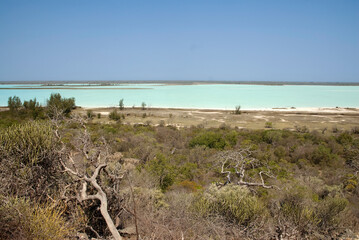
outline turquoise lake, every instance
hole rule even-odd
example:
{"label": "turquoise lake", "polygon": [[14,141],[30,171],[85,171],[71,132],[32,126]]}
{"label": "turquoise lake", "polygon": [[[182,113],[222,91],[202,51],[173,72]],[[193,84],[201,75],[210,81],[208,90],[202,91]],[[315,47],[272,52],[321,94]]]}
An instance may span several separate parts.
{"label": "turquoise lake", "polygon": [[[359,86],[335,86],[301,85],[256,85],[234,84],[205,84],[183,85],[143,84],[123,84],[111,86],[72,84],[64,86],[43,86],[39,84],[20,84],[16,85],[0,84],[0,106],[7,106],[7,101],[10,96],[16,96],[20,97],[22,101],[36,98],[44,106],[51,93],[59,93],[64,97],[75,97],[77,105],[84,107],[110,107],[117,106],[120,99],[124,99],[125,106],[129,107],[136,106],[140,106],[143,101],[150,107],[191,108],[224,109],[230,110],[235,108],[235,106],[240,105],[242,109],[284,108],[293,107],[299,108],[306,107],[359,107]],[[70,89],[59,89],[65,87]]]}

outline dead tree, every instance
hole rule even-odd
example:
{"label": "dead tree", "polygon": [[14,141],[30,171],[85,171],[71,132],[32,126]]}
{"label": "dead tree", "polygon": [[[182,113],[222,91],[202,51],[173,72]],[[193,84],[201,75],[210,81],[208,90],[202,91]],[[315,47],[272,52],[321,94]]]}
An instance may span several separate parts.
{"label": "dead tree", "polygon": [[[60,140],[63,146],[61,152],[62,155],[61,162],[64,171],[72,176],[74,182],[81,182],[80,189],[75,190],[77,193],[76,199],[80,202],[88,200],[100,200],[100,211],[114,239],[118,240],[122,239],[109,213],[108,206],[108,197],[98,181],[101,172],[106,172],[109,177],[115,180],[119,180],[123,178],[123,175],[117,176],[106,171],[108,156],[109,158],[109,149],[105,139],[101,139],[97,144],[93,143],[84,121],[82,118],[77,117],[74,121],[79,123],[82,129],[81,133],[77,138],[75,146],[77,154],[79,151],[86,161],[85,165],[81,165],[79,162],[74,160],[73,152],[68,150],[65,144],[61,139],[57,122],[54,122],[56,127],[55,130],[55,134]],[[89,190],[88,185],[92,186],[92,190],[97,192],[94,194],[88,194]],[[87,173],[88,168],[94,169],[92,175]],[[117,186],[113,186],[113,188],[118,189],[118,183]]]}
{"label": "dead tree", "polygon": [[[268,168],[260,164],[259,160],[253,157],[251,149],[245,148],[247,149],[243,149],[235,151],[224,151],[217,154],[217,156],[221,161],[221,174],[226,174],[226,181],[223,183],[217,183],[218,186],[224,186],[230,183],[234,182],[235,184],[242,185],[250,187],[255,186],[266,188],[269,189],[274,187],[270,185],[266,185],[263,176],[264,174],[268,177],[273,177]],[[252,179],[247,180],[246,171],[255,170],[255,169],[259,170],[257,180],[255,181]],[[233,180],[236,178],[236,181]]]}

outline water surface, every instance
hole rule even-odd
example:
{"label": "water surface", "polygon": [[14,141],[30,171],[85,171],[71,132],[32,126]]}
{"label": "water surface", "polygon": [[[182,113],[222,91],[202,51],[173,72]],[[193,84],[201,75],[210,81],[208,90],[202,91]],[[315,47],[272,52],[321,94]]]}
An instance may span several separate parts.
{"label": "water surface", "polygon": [[124,99],[125,106],[129,107],[134,106],[140,106],[143,101],[150,107],[193,108],[224,109],[233,109],[237,105],[241,105],[242,109],[285,108],[294,107],[298,108],[307,107],[359,107],[359,86],[327,86],[305,85],[256,85],[234,84],[205,84],[183,85],[145,84],[122,84],[110,86],[103,86],[92,84],[68,84],[61,86],[44,86],[40,84],[2,84],[0,87],[0,106],[6,106],[9,97],[14,95],[18,96],[23,100],[28,100],[36,97],[39,102],[44,105],[49,97],[51,93],[59,93],[64,97],[75,97],[77,105],[85,107],[108,107],[117,106],[120,99]]}

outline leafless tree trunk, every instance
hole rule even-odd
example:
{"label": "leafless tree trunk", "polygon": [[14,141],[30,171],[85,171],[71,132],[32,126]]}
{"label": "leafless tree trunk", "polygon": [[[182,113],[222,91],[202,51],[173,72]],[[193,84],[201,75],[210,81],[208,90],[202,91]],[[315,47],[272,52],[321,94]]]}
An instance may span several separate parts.
{"label": "leafless tree trunk", "polygon": [[235,175],[239,181],[235,183],[239,185],[250,186],[257,186],[270,189],[274,187],[270,185],[266,185],[264,180],[263,175],[270,177],[274,177],[270,173],[269,169],[266,171],[260,171],[258,174],[260,181],[251,181],[245,180],[245,172],[250,169],[254,169],[260,166],[259,162],[256,158],[252,157],[252,151],[248,149],[242,149],[238,151],[225,151],[218,153],[217,157],[222,160],[221,169],[221,173],[226,175],[226,183],[219,183],[216,185],[224,186],[232,182],[232,172],[227,169],[233,168],[235,171]]}
{"label": "leafless tree trunk", "polygon": [[[105,141],[101,148],[96,148],[92,143],[91,139],[84,123],[82,119],[76,119],[81,125],[84,130],[82,136],[80,136],[79,141],[80,147],[77,147],[77,150],[81,152],[85,157],[87,161],[94,165],[95,165],[95,169],[90,177],[84,171],[80,172],[76,166],[76,164],[72,157],[71,153],[67,151],[64,143],[62,141],[63,147],[61,151],[67,163],[62,158],[61,163],[64,169],[64,171],[75,177],[79,182],[80,180],[82,184],[82,188],[78,190],[78,194],[77,198],[80,202],[88,200],[100,200],[100,211],[112,235],[115,240],[121,240],[122,238],[119,233],[108,211],[108,199],[105,193],[102,188],[99,184],[97,180],[102,170],[106,171],[105,169],[107,165],[106,162],[108,154],[108,150],[106,146]],[[88,188],[89,183],[97,192],[94,194],[89,195],[87,192]],[[55,135],[61,140],[59,132],[57,122],[56,125],[57,127],[55,131]],[[120,180],[123,176],[116,177],[112,176]],[[105,145],[105,149],[103,149]]]}

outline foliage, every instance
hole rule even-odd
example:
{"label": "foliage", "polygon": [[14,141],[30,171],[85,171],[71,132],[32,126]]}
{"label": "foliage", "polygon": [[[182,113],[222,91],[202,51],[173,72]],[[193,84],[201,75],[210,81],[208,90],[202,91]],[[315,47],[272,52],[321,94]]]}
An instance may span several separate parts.
{"label": "foliage", "polygon": [[89,119],[93,119],[95,116],[95,115],[92,110],[87,110],[86,113],[87,118]]}
{"label": "foliage", "polygon": [[8,102],[8,108],[9,108],[11,112],[16,111],[22,106],[22,104],[20,98],[16,96],[12,96],[14,97],[9,97]]}
{"label": "foliage", "polygon": [[254,196],[250,192],[248,188],[236,185],[228,185],[224,187],[218,189],[218,186],[212,185],[205,191],[199,195],[198,199],[194,202],[194,206],[196,210],[204,216],[211,215],[215,214],[224,216],[229,222],[233,221],[246,226],[253,222],[259,218],[262,218],[266,216],[264,205]]}
{"label": "foliage", "polygon": [[2,183],[0,187],[0,193],[15,194],[18,196],[28,196],[36,200],[43,198],[47,198],[48,194],[53,194],[58,190],[57,188],[62,179],[62,175],[60,172],[59,161],[58,142],[54,135],[51,125],[47,122],[43,121],[26,122],[20,125],[14,125],[6,129],[0,130],[0,180]]}
{"label": "foliage", "polygon": [[145,102],[142,102],[141,106],[142,110],[145,110],[147,105]]}
{"label": "foliage", "polygon": [[161,189],[162,190],[164,191],[174,183],[174,170],[172,166],[170,164],[168,159],[162,154],[157,154],[156,157],[146,163],[145,167],[147,170],[158,178],[158,182]]}
{"label": "foliage", "polygon": [[338,230],[345,224],[346,212],[348,201],[342,197],[336,196],[331,196],[321,193],[319,196],[306,187],[298,186],[286,192],[283,198],[279,202],[280,204],[279,213],[275,213],[282,221],[287,223],[287,224],[295,227],[301,236],[310,235],[314,233],[321,234],[324,236],[336,236]]}
{"label": "foliage", "polygon": [[109,119],[116,121],[120,121],[121,119],[121,114],[118,113],[116,109],[114,109],[109,115]]}
{"label": "foliage", "polygon": [[65,239],[73,232],[73,228],[66,223],[66,219],[62,215],[65,207],[55,207],[49,204],[43,204],[33,203],[25,199],[13,197],[7,198],[2,197],[0,201],[0,223],[0,239],[13,239],[46,240],[50,239],[55,240],[60,240]]}
{"label": "foliage", "polygon": [[[359,165],[359,135],[353,132],[310,132],[305,127],[294,131],[267,129],[259,130],[237,129],[226,126],[210,129],[197,127],[179,128],[162,125],[157,127],[153,126],[123,124],[111,121],[105,124],[90,121],[85,124],[91,140],[100,145],[106,141],[109,153],[120,152],[123,157],[113,158],[99,180],[109,198],[109,211],[112,217],[117,216],[120,220],[119,230],[133,225],[134,219],[133,211],[136,204],[139,231],[144,238],[149,237],[154,231],[159,239],[181,238],[183,232],[184,239],[276,239],[291,235],[293,238],[302,239],[314,238],[323,239],[346,237],[347,231],[358,232],[359,220],[357,212],[359,205],[358,177]],[[0,113],[0,125],[10,127],[0,130],[0,194],[8,199],[12,196],[26,197],[33,209],[38,201],[42,204],[50,197],[57,201],[60,196],[76,192],[81,186],[74,184],[74,188],[65,188],[69,176],[64,177],[59,166],[60,148],[58,141],[54,136],[50,123],[43,121],[29,121],[29,117],[20,118],[25,106],[15,114],[5,111]],[[222,180],[224,176],[221,172],[221,164],[216,157],[226,151],[237,151],[241,149],[251,149],[252,157],[258,160],[258,164],[254,164],[245,171],[247,181],[260,182],[258,172],[269,170],[273,178],[263,174],[264,181],[275,187],[271,189],[238,186],[230,184],[220,187],[210,184]],[[83,130],[80,125],[66,120],[59,124],[66,150],[73,155],[75,163],[80,171],[91,171],[91,162],[83,160],[79,147]],[[95,201],[77,204],[69,199],[66,214],[66,223],[76,222],[75,210],[80,207],[89,225],[102,237],[109,236],[104,221],[98,211],[99,203]],[[116,185],[114,180],[121,170],[120,165],[128,172],[129,180]],[[225,168],[234,173],[233,165],[227,162]],[[99,238],[87,227],[86,232],[89,236]],[[83,231],[86,225],[76,226],[76,231]],[[88,154],[94,156],[94,149],[89,146]],[[123,116],[117,112],[118,120]],[[232,183],[236,183],[236,178],[232,177]],[[9,221],[17,228],[15,221]],[[130,191],[130,182],[134,192]],[[89,194],[95,191],[89,188]]]}
{"label": "foliage", "polygon": [[124,108],[124,99],[122,98],[119,102],[119,108],[120,110],[124,110],[125,106]]}
{"label": "foliage", "polygon": [[50,118],[58,117],[60,115],[65,115],[63,116],[69,117],[69,116],[71,112],[75,107],[75,98],[62,98],[60,94],[58,93],[53,93],[47,101],[47,112]]}
{"label": "foliage", "polygon": [[26,112],[30,115],[31,115],[33,119],[44,118],[43,108],[41,106],[39,102],[37,102],[36,98],[32,99],[31,99],[28,101],[25,100],[23,104],[25,112]]}
{"label": "foliage", "polygon": [[234,114],[238,115],[241,114],[241,109],[240,111],[241,107],[240,105],[237,105],[235,108]]}
{"label": "foliage", "polygon": [[222,149],[223,149],[227,146],[227,142],[225,140],[222,136],[222,134],[211,131],[207,131],[202,133],[201,133],[196,136],[190,141],[189,145],[190,147],[201,146],[205,146],[209,148]]}
{"label": "foliage", "polygon": [[265,128],[273,128],[273,123],[271,122],[266,122],[265,124]]}
{"label": "foliage", "polygon": [[29,101],[24,101],[23,105],[26,110],[35,110],[35,109],[40,107],[39,101],[38,103],[35,97],[34,99],[30,99]]}
{"label": "foliage", "polygon": [[10,158],[15,160],[18,164],[31,165],[39,164],[52,158],[55,154],[52,150],[56,145],[56,140],[53,133],[51,125],[47,122],[43,121],[34,121],[19,125],[15,125],[0,131],[0,153],[2,158]]}

